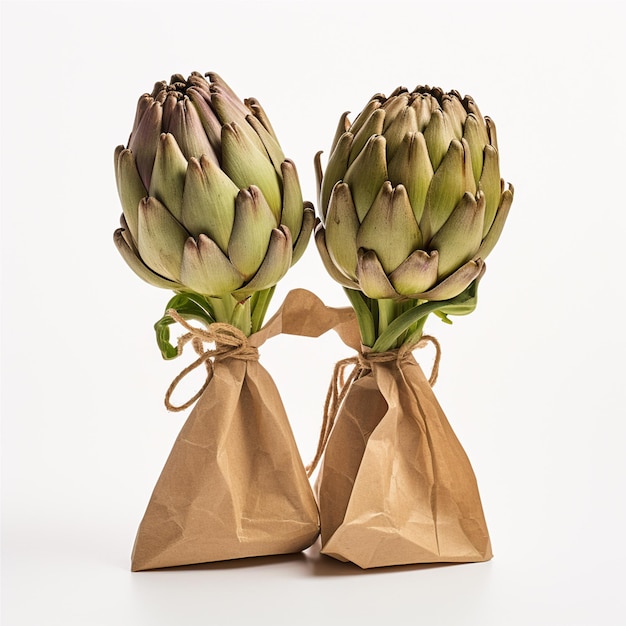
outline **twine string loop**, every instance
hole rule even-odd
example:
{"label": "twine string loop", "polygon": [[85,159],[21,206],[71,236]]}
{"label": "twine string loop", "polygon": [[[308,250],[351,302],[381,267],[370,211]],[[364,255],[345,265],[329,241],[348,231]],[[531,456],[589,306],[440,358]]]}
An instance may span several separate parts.
{"label": "twine string loop", "polygon": [[[231,358],[246,361],[255,361],[259,359],[258,349],[250,344],[245,334],[240,330],[230,324],[218,322],[213,323],[207,328],[202,328],[190,325],[175,309],[168,309],[167,314],[188,331],[177,339],[177,356],[181,355],[186,345],[190,343],[199,357],[182,370],[174,379],[166,391],[164,403],[167,409],[174,412],[185,410],[197,401],[207,387],[213,376],[213,363],[219,361]],[[179,384],[185,377],[201,365],[206,367],[206,378],[202,386],[194,395],[181,405],[174,405],[171,401],[172,395]],[[204,343],[215,343],[215,349],[206,349]]]}

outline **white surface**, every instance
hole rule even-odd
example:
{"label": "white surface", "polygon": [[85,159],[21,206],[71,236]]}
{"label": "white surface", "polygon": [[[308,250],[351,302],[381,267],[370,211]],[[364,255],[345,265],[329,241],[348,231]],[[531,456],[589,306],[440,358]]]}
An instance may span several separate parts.
{"label": "white surface", "polygon": [[[533,3],[255,2],[242,3],[2,3],[3,423],[3,623],[8,626],[217,624],[376,624],[588,626],[624,623],[625,491],[624,294],[625,160],[624,3]],[[139,282],[118,256],[111,239],[120,211],[113,175],[113,148],[128,138],[137,98],[158,80],[194,70],[219,72],[242,97],[255,96],[264,104],[286,152],[298,165],[305,197],[315,200],[312,155],[329,147],[340,113],[359,111],[373,93],[428,83],[470,94],[498,126],[503,176],[516,186],[515,203],[503,237],[488,262],[478,311],[448,327],[432,320],[426,328],[443,342],[443,360],[436,392],[477,473],[496,557],[488,564],[402,568],[365,572],[318,556],[313,548],[306,554],[138,574],[128,572],[131,545],[148,498],[184,416],[165,412],[161,396],[182,363],[162,361],[153,340],[152,323],[160,316],[169,294]],[[333,335],[319,341],[277,338],[263,348],[262,360],[279,385],[305,460],[313,456],[324,393],[334,360],[349,354]],[[331,305],[348,305],[340,289],[326,276],[313,246],[282,283],[272,311],[290,288],[308,286]]]}

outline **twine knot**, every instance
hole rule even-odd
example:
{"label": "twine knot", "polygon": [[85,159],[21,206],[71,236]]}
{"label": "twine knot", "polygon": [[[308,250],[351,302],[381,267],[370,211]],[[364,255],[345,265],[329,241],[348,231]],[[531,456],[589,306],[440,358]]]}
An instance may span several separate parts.
{"label": "twine knot", "polygon": [[[195,361],[181,371],[171,383],[165,395],[165,405],[168,410],[175,412],[184,410],[193,404],[202,394],[207,387],[213,375],[213,362],[229,359],[236,359],[246,361],[255,361],[259,359],[258,349],[250,344],[245,334],[240,330],[229,324],[218,322],[212,323],[206,329],[190,325],[175,309],[168,309],[167,314],[188,331],[177,339],[177,356],[181,355],[186,345],[190,342],[196,352],[199,356]],[[207,371],[207,377],[200,390],[184,403],[180,405],[171,404],[171,397],[181,380],[191,372],[204,363]],[[206,349],[204,343],[215,343],[215,349]]]}
{"label": "twine knot", "polygon": [[[311,463],[306,467],[307,475],[310,477],[317,466],[324,452],[341,405],[353,383],[371,371],[373,363],[380,363],[397,362],[398,365],[411,359],[413,349],[421,349],[431,343],[435,348],[435,357],[428,383],[433,387],[438,377],[441,354],[441,345],[435,337],[428,335],[423,335],[417,344],[402,346],[398,349],[384,352],[361,351],[357,355],[340,360],[335,365],[324,406],[322,427],[315,456]],[[350,373],[346,378],[346,371],[351,367]]]}

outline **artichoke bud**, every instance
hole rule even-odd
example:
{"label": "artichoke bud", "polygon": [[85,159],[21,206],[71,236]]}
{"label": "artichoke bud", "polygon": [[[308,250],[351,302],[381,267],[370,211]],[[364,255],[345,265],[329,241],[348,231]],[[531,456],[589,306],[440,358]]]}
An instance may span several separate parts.
{"label": "artichoke bud", "polygon": [[119,196],[123,208],[122,227],[115,232],[114,239],[122,257],[141,278],[154,285],[179,291],[194,291],[203,295],[219,297],[230,294],[247,297],[257,290],[271,287],[304,252],[315,223],[313,207],[304,202],[295,165],[285,157],[268,118],[258,101],[251,98],[243,102],[217,74],[194,72],[187,78],[175,73],[169,82],[156,82],[153,89],[139,98],[128,146],[115,149],[115,172]]}
{"label": "artichoke bud", "polygon": [[322,221],[316,232],[316,242],[325,266],[333,278],[345,286],[361,289],[370,298],[414,299],[444,301],[461,293],[484,272],[484,260],[499,238],[513,198],[513,188],[505,189],[500,174],[495,125],[491,119],[483,116],[472,98],[426,86],[418,86],[411,92],[400,86],[388,97],[376,93],[351,126],[345,112],[340,118],[326,169],[322,171],[319,153],[316,159],[319,207]]}

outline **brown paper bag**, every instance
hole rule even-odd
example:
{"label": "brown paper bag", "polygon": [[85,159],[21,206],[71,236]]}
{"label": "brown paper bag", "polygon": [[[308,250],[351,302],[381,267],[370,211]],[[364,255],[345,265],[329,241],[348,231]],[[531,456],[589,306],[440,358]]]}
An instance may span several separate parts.
{"label": "brown paper bag", "polygon": [[318,498],[321,515],[322,553],[344,561],[351,561],[363,568],[417,563],[486,561],[492,557],[490,542],[475,478],[470,462],[450,426],[423,372],[409,352],[398,358],[393,360],[356,365],[358,371],[342,402],[327,443],[317,484]]}
{"label": "brown paper bag", "polygon": [[132,555],[132,571],[247,557],[298,552],[312,545],[320,533],[317,506],[280,397],[272,378],[254,356],[254,348],[260,347],[267,339],[280,333],[318,336],[333,326],[347,338],[354,331],[351,311],[326,307],[314,295],[304,290],[295,290],[288,295],[282,307],[263,329],[248,339],[248,356],[236,350],[214,361],[209,381],[178,436],[157,483],[138,531]]}

